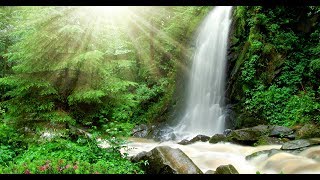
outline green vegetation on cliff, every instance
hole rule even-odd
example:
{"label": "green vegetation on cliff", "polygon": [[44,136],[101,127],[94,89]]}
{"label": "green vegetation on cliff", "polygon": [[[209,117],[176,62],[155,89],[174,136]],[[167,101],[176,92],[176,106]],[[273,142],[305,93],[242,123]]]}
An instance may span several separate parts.
{"label": "green vegetation on cliff", "polygon": [[319,56],[320,48],[320,26],[319,19],[320,11],[319,7],[284,7],[280,6],[274,7],[241,7],[235,7],[233,16],[234,20],[233,32],[231,36],[230,60],[229,69],[228,95],[231,103],[235,104],[235,111],[241,115],[242,119],[238,118],[237,123],[237,127],[253,125],[245,121],[252,118],[251,123],[266,123],[290,126],[308,122],[313,122],[318,123],[320,120],[320,102],[319,98],[320,86]]}

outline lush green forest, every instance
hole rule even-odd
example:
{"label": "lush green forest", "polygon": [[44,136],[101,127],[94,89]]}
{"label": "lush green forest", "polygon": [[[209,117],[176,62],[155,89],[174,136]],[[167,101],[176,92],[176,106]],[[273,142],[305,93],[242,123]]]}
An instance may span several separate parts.
{"label": "lush green forest", "polygon": [[[68,173],[87,174],[99,173],[108,174],[144,174],[139,165],[147,162],[131,162],[119,150],[125,146],[126,138],[131,136],[132,129],[137,125],[169,121],[173,111],[183,102],[184,79],[191,64],[194,36],[200,23],[212,8],[199,6],[139,7],[104,8],[100,7],[15,7],[0,7],[0,173],[17,173],[32,174],[45,173],[64,174]],[[228,56],[226,95],[235,115],[231,120],[233,128],[249,127],[259,124],[274,124],[294,127],[309,123],[317,127],[320,120],[320,8],[312,6],[298,7],[280,7],[236,6],[233,10]],[[110,146],[106,148],[100,148],[97,138],[106,140]]]}

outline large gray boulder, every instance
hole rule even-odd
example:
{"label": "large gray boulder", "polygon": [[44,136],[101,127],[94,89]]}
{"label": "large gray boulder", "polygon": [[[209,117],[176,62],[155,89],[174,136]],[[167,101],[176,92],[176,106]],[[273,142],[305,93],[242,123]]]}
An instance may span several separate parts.
{"label": "large gray boulder", "polygon": [[233,130],[227,137],[227,141],[239,144],[246,145],[254,145],[259,139],[259,137],[270,134],[270,130],[269,126],[265,125],[259,125],[254,127],[235,130]]}
{"label": "large gray boulder", "polygon": [[136,162],[143,161],[147,161],[147,164],[142,164],[142,169],[148,174],[204,174],[185,153],[179,149],[174,149],[168,146],[158,146],[148,152],[142,152],[131,158],[131,161]]}
{"label": "large gray boulder", "polygon": [[214,173],[215,174],[239,174],[239,173],[235,168],[233,165],[229,164],[227,165],[222,165],[218,167]]}
{"label": "large gray boulder", "polygon": [[270,132],[269,136],[272,137],[285,138],[294,139],[295,137],[293,133],[295,132],[291,129],[287,127],[281,126],[273,126],[270,128]]}
{"label": "large gray boulder", "polygon": [[288,127],[271,125],[259,125],[253,127],[234,130],[231,131],[227,136],[226,141],[243,145],[248,145],[271,144],[281,144],[289,140],[290,139],[295,139],[294,131]]}
{"label": "large gray boulder", "polygon": [[309,139],[303,139],[295,140],[284,143],[280,149],[283,150],[304,150],[305,148],[313,146],[318,145],[320,144],[320,138],[313,138]]}

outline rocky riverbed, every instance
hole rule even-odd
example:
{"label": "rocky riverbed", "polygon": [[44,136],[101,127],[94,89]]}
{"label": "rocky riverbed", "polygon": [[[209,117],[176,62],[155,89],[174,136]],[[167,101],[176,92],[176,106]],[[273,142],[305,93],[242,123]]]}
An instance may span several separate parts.
{"label": "rocky riverbed", "polygon": [[278,174],[283,173],[287,174],[304,173],[311,173],[320,174],[320,138],[308,138],[303,136],[302,130],[309,133],[304,127],[297,129],[292,129],[280,126],[260,125],[254,127],[235,130],[226,130],[224,134],[216,134],[210,137],[202,135],[199,135],[189,139],[177,140],[171,139],[161,140],[161,137],[156,138],[156,142],[153,138],[139,137],[130,138],[126,148],[121,151],[128,153],[131,160],[135,162],[140,161],[147,162],[143,166],[147,173],[154,174],[200,174],[204,173],[211,174],[253,174],[257,173]]}

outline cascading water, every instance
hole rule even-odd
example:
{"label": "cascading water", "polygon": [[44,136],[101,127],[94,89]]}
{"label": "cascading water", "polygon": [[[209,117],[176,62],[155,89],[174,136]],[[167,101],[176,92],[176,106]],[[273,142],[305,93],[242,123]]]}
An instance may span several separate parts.
{"label": "cascading water", "polygon": [[224,96],[225,74],[227,44],[230,24],[231,24],[231,13],[232,7],[228,6],[224,6],[220,7],[215,7],[205,19],[200,28],[196,43],[196,49],[192,64],[191,77],[189,81],[189,89],[186,108],[183,116],[178,124],[173,130],[178,138],[189,138],[199,134],[210,136],[217,133],[222,133],[224,129],[224,116],[223,112]]}

